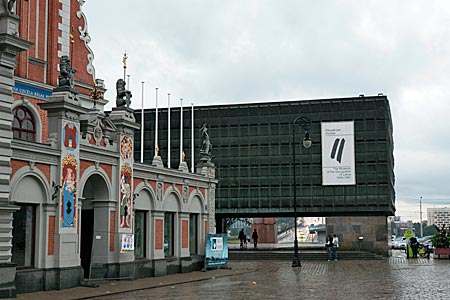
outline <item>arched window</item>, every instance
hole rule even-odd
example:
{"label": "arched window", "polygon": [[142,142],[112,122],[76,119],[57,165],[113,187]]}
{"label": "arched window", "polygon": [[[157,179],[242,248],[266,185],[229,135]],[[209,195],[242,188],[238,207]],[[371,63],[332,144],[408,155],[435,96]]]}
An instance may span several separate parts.
{"label": "arched window", "polygon": [[23,106],[18,106],[13,111],[14,118],[12,127],[13,133],[14,138],[29,141],[35,141],[36,133],[36,128],[35,123],[31,114],[27,108]]}

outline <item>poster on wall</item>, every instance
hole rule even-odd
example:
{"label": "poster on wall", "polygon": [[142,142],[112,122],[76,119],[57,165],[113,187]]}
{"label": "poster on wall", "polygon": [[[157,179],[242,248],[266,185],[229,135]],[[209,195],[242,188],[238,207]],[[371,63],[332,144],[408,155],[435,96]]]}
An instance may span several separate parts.
{"label": "poster on wall", "polygon": [[209,234],[209,232],[206,236],[206,244],[205,267],[206,269],[224,266],[227,264],[228,258],[228,240],[226,234]]}
{"label": "poster on wall", "polygon": [[121,145],[120,150],[120,162],[119,191],[120,189],[119,208],[119,223],[120,229],[131,229],[132,225],[132,205],[133,189],[132,191],[133,183],[133,140],[130,136],[122,135],[120,145]]}
{"label": "poster on wall", "polygon": [[126,253],[133,252],[134,250],[134,235],[132,234],[122,234],[121,237],[121,248],[120,253]]}
{"label": "poster on wall", "polygon": [[354,121],[343,121],[341,122],[322,122],[321,125],[322,151],[322,185],[356,185],[355,172],[355,158],[354,135]]}
{"label": "poster on wall", "polygon": [[64,121],[62,125],[62,141],[61,172],[61,185],[60,226],[63,228],[76,228],[77,213],[77,186],[79,174],[79,124],[69,121]]}

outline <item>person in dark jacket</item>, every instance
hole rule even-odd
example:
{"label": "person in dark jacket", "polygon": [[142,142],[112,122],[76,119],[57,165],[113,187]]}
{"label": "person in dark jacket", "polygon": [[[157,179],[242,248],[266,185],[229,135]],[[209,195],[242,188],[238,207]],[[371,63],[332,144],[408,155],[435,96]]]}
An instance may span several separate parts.
{"label": "person in dark jacket", "polygon": [[416,237],[411,237],[408,242],[411,248],[412,252],[412,256],[413,258],[417,258],[418,251],[419,245],[419,244]]}
{"label": "person in dark jacket", "polygon": [[252,232],[252,237],[254,245],[254,248],[257,248],[258,238],[258,234],[256,229],[255,228],[253,234]]}
{"label": "person in dark jacket", "polygon": [[240,249],[243,249],[244,245],[245,234],[244,233],[244,229],[241,229],[239,233],[238,237],[240,241]]}
{"label": "person in dark jacket", "polygon": [[333,246],[334,246],[333,242],[333,238],[332,234],[329,234],[326,241],[326,245],[327,251],[328,261],[330,261],[332,260]]}

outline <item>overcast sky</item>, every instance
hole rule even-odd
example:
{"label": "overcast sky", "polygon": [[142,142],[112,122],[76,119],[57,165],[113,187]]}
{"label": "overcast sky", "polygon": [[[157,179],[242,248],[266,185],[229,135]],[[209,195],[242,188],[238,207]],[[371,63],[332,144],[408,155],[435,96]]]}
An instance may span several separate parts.
{"label": "overcast sky", "polygon": [[160,107],[166,107],[167,93],[171,93],[172,106],[179,106],[179,99],[184,97],[184,104],[204,105],[345,97],[352,97],[362,94],[369,95],[386,94],[390,101],[394,132],[397,215],[405,219],[419,220],[419,198],[422,197],[423,209],[422,217],[426,220],[426,208],[450,206],[450,1],[376,1],[226,0],[145,0],[123,1],[87,0],[83,7],[87,19],[97,78],[105,79],[109,111],[115,101],[115,81],[123,76],[122,56],[125,50],[128,55],[127,67],[133,99],[132,107],[141,108],[141,82],[145,81],[145,108],[155,108],[155,87],[159,88]]}

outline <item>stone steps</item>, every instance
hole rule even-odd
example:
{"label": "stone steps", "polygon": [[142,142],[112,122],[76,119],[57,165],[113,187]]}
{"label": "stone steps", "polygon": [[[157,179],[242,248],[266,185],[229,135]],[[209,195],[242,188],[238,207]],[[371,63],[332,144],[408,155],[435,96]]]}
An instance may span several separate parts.
{"label": "stone steps", "polygon": [[[294,256],[294,250],[288,251],[279,251],[275,250],[271,251],[265,250],[261,251],[245,250],[229,250],[229,260],[292,260]],[[364,251],[339,251],[338,256],[339,260],[379,260],[384,259],[382,256],[372,253]],[[299,250],[299,256],[300,260],[327,260],[327,255],[326,251]]]}

